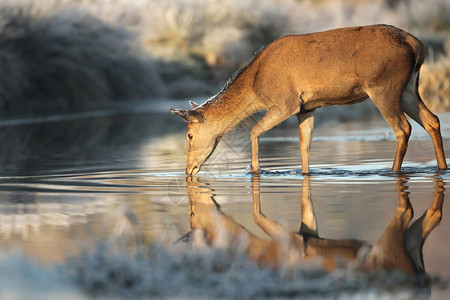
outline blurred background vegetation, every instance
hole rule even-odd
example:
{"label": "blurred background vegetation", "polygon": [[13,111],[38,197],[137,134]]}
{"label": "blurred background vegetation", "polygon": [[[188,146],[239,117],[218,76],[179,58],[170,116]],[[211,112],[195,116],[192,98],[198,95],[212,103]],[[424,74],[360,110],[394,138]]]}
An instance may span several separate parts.
{"label": "blurred background vegetation", "polygon": [[79,111],[99,108],[123,101],[210,96],[216,93],[233,73],[248,62],[258,49],[285,34],[311,32],[346,26],[385,23],[403,28],[425,41],[428,51],[428,56],[420,78],[421,92],[425,100],[434,111],[450,110],[450,1],[445,0],[215,0],[41,0],[1,0],[0,8],[0,117],[16,115]]}

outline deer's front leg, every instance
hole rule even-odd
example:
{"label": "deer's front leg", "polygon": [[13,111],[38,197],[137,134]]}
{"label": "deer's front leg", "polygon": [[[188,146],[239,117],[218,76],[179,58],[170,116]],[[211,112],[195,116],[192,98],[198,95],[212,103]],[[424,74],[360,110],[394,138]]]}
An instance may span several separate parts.
{"label": "deer's front leg", "polygon": [[309,159],[311,143],[313,127],[314,127],[314,111],[309,112],[296,114],[299,122],[299,136],[300,148],[302,160],[302,174],[309,174]]}
{"label": "deer's front leg", "polygon": [[278,242],[281,241],[285,241],[289,238],[293,238],[294,234],[289,230],[285,227],[278,223],[269,219],[261,212],[260,199],[260,178],[258,174],[252,176],[252,184],[253,206],[253,217],[256,224],[272,239]]}
{"label": "deer's front leg", "polygon": [[[251,156],[251,172],[254,173],[258,173],[260,172],[259,161],[259,151],[258,147],[259,137],[254,137],[256,138],[251,137],[251,143],[252,147]],[[253,129],[252,132],[253,134]]]}
{"label": "deer's front leg", "polygon": [[252,129],[251,134],[252,153],[251,162],[251,173],[260,173],[259,160],[259,151],[258,146],[259,138],[261,134],[271,129],[292,115],[281,108],[277,107],[271,107],[261,119],[256,123]]}

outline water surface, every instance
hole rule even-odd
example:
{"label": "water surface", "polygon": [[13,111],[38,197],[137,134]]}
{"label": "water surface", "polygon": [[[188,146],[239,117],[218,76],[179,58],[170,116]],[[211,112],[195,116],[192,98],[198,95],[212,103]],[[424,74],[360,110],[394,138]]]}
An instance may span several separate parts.
{"label": "water surface", "polygon": [[[86,297],[81,287],[68,283],[59,283],[50,275],[25,276],[32,268],[37,275],[57,265],[64,267],[73,259],[79,258],[84,249],[93,250],[100,241],[134,232],[130,225],[121,221],[127,213],[133,214],[143,237],[139,243],[150,245],[156,242],[169,245],[190,230],[188,214],[189,206],[184,169],[186,154],[185,123],[166,112],[168,104],[161,102],[157,108],[131,109],[125,113],[105,113],[10,121],[0,124],[0,142],[3,146],[0,161],[0,264],[5,272],[13,272],[12,278],[40,286],[36,278],[48,276],[48,281],[57,282],[46,289],[37,290],[37,294],[47,295],[73,292],[81,298]],[[391,130],[383,120],[372,119],[365,122],[333,123],[318,124],[311,149],[311,194],[321,236],[334,239],[347,238],[360,239],[372,244],[377,241],[394,213],[398,199],[398,179],[402,179],[407,189],[416,217],[421,216],[433,200],[436,184],[440,179],[446,187],[450,177],[449,171],[438,172],[430,139],[422,129],[415,125],[401,175],[390,172],[396,144]],[[300,169],[300,157],[296,125],[288,122],[265,134],[260,140],[261,184],[261,202],[265,215],[294,231],[299,231],[301,216],[302,175]],[[248,120],[224,138],[197,178],[221,206],[222,210],[250,231],[264,238],[264,234],[253,221],[251,176],[245,171],[250,161],[249,129],[254,121]],[[423,249],[426,271],[432,276],[440,276],[442,282],[450,279],[450,243],[450,221],[445,217],[449,205],[444,201],[442,222],[430,235]],[[0,276],[0,287],[3,291],[3,296],[20,295],[21,283],[17,282],[13,285],[4,277]],[[450,116],[445,114],[441,116],[445,151],[450,152]],[[432,288],[429,296],[433,299],[450,298],[450,292],[439,285]],[[133,249],[133,238],[128,238],[124,248]],[[28,259],[39,264],[35,269],[29,266]]]}

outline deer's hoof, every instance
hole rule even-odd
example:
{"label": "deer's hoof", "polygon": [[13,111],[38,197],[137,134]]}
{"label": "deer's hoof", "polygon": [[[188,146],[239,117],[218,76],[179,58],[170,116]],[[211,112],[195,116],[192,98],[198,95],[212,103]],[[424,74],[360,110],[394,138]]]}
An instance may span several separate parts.
{"label": "deer's hoof", "polygon": [[251,169],[251,173],[254,174],[259,174],[260,173],[260,169],[258,165],[258,167],[253,167],[252,165]]}
{"label": "deer's hoof", "polygon": [[260,173],[260,169],[259,167],[255,167],[248,165],[245,171],[245,173],[258,174]]}

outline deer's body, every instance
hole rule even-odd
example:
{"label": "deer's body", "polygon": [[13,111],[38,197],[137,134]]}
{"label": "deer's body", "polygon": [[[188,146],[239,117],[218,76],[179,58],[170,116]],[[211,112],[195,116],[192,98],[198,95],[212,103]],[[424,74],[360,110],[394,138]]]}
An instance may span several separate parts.
{"label": "deer's body", "polygon": [[229,216],[223,213],[211,194],[195,180],[188,180],[188,190],[191,209],[189,214],[191,229],[201,231],[209,244],[243,249],[241,242],[245,243],[248,257],[260,265],[275,268],[286,266],[291,266],[304,260],[310,260],[318,257],[322,259],[323,265],[326,270],[331,271],[335,269],[339,262],[346,261],[360,270],[399,270],[411,274],[419,274],[425,272],[422,254],[422,248],[428,235],[441,222],[443,199],[443,181],[438,182],[436,187],[437,191],[430,208],[416,221],[410,226],[413,212],[403,181],[399,181],[399,191],[398,205],[394,214],[383,233],[374,246],[370,245],[363,241],[348,239],[331,239],[321,238],[318,233],[317,223],[311,199],[309,177],[304,177],[303,182],[301,227],[299,233],[292,232],[280,224],[269,219],[261,212],[260,203],[260,183],[259,178],[252,178],[253,210],[254,221],[271,239],[266,239],[255,236]]}
{"label": "deer's body", "polygon": [[188,138],[190,143],[186,169],[187,174],[196,174],[204,161],[208,158],[223,135],[230,131],[242,120],[259,111],[266,111],[265,115],[256,123],[251,132],[252,152],[251,168],[253,172],[259,172],[258,149],[259,136],[291,116],[296,115],[299,121],[300,146],[302,157],[302,173],[309,173],[309,153],[315,109],[323,106],[352,104],[371,98],[384,117],[393,129],[398,141],[393,170],[400,171],[411,129],[404,112],[425,128],[432,138],[439,168],[443,169],[447,168],[442,142],[438,118],[427,109],[418,93],[418,81],[419,71],[425,57],[425,48],[421,41],[404,31],[386,24],[360,27],[345,28],[309,34],[285,36],[273,42],[256,55],[253,60],[232,79],[219,94],[200,106],[193,104],[193,110],[171,110],[188,121]]}

